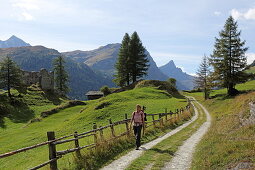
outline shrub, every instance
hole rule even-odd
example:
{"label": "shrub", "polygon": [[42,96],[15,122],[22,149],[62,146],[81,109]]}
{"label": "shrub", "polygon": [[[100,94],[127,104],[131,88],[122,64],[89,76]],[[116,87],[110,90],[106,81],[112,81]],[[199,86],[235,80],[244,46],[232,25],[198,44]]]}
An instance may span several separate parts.
{"label": "shrub", "polygon": [[108,102],[104,102],[95,107],[95,110],[102,109],[112,104]]}
{"label": "shrub", "polygon": [[102,91],[105,97],[106,96],[110,94],[111,94],[111,92],[108,86],[104,86],[100,89],[101,93]]}
{"label": "shrub", "polygon": [[59,111],[64,109],[67,108],[79,105],[85,105],[87,104],[81,101],[75,100],[70,100],[72,101],[68,101],[68,102],[56,107],[46,111],[42,112],[41,113],[41,117],[46,117],[53,114],[58,113]]}

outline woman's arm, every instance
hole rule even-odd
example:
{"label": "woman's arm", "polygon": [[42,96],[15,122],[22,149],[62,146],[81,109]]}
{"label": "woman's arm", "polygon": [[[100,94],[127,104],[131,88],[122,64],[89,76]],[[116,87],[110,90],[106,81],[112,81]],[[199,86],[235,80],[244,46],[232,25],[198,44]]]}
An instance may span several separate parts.
{"label": "woman's arm", "polygon": [[131,131],[132,124],[134,120],[134,111],[132,114],[130,125],[130,129]]}

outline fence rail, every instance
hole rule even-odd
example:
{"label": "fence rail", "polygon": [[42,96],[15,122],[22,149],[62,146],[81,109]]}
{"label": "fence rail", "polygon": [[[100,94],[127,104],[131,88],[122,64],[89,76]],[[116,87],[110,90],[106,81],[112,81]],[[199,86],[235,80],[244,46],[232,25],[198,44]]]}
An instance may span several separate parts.
{"label": "fence rail", "polygon": [[[43,167],[49,164],[51,170],[58,170],[57,164],[57,160],[63,157],[63,155],[74,152],[78,158],[82,156],[79,150],[87,148],[94,148],[98,146],[103,143],[119,138],[123,136],[129,136],[131,130],[129,126],[131,119],[128,119],[127,113],[124,118],[126,119],[114,122],[109,118],[109,124],[105,126],[101,126],[97,127],[95,123],[93,125],[93,129],[89,131],[81,133],[73,132],[75,133],[57,138],[55,138],[55,132],[51,131],[52,132],[47,132],[48,141],[44,142],[31,146],[23,148],[2,154],[0,154],[0,158],[4,158],[23,152],[43,146],[48,144],[49,152],[49,160],[43,163],[32,168],[29,170],[35,170]],[[190,109],[190,102],[187,98],[189,104],[184,108],[176,109],[175,113],[171,111],[167,112],[167,109],[165,109],[165,113],[147,114],[147,117],[151,117],[152,121],[147,121],[145,124],[145,128],[152,127],[150,126],[158,127],[157,123],[159,123],[159,126],[163,126],[167,122],[179,118],[184,111]],[[56,151],[56,145],[65,144],[63,143],[74,142],[75,147],[61,151]],[[94,143],[82,146],[79,145],[79,140],[83,138],[89,137],[94,135]],[[126,130],[117,136],[114,127],[118,125],[124,125],[125,123]],[[108,129],[106,128],[110,128],[111,134],[110,138],[106,139],[104,135],[103,130]],[[159,119],[154,119],[157,115]],[[65,139],[70,137],[74,137],[70,139]]]}

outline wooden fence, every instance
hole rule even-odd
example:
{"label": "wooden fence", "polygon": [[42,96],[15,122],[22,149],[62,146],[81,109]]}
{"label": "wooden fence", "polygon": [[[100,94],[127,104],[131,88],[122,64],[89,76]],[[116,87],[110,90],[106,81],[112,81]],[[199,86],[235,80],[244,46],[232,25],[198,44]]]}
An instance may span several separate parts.
{"label": "wooden fence", "polygon": [[[129,126],[131,119],[128,118],[127,114],[125,114],[125,119],[120,121],[114,122],[109,118],[109,124],[105,126],[101,126],[97,127],[95,123],[93,125],[93,129],[89,131],[81,133],[75,132],[72,134],[64,136],[59,138],[55,138],[55,132],[53,131],[47,132],[48,141],[44,142],[31,146],[23,148],[13,151],[6,153],[0,155],[0,158],[4,158],[10,156],[46,145],[48,145],[49,153],[49,160],[46,162],[29,169],[31,170],[35,170],[50,164],[50,170],[57,170],[58,168],[57,164],[57,160],[61,158],[63,155],[74,152],[79,159],[81,156],[80,150],[86,148],[95,148],[101,144],[119,138],[123,136],[131,136],[130,132],[131,130]],[[181,117],[183,112],[190,109],[190,103],[188,99],[188,105],[184,108],[177,109],[175,112],[169,111],[168,113],[166,108],[165,113],[147,114],[147,117],[151,117],[151,121],[146,122],[145,128],[152,126],[157,127],[161,127],[165,125],[165,123],[174,119],[175,120]],[[75,148],[68,149],[61,151],[56,151],[56,146],[62,144],[69,142],[74,142]],[[93,135],[94,141],[92,144],[88,144],[80,147],[79,140]],[[125,125],[125,131],[117,135],[114,127],[118,125]],[[107,139],[104,134],[104,129],[110,129],[111,133],[110,134],[110,138]],[[71,139],[65,139],[71,137]]]}

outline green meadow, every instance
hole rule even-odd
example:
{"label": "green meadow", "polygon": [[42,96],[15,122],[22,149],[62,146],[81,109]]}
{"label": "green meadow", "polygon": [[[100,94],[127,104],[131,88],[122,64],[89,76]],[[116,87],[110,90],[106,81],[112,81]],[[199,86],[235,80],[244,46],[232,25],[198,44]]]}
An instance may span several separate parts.
{"label": "green meadow", "polygon": [[[67,102],[65,99],[51,99],[40,92],[30,91],[22,97],[24,102],[28,103],[26,110],[28,110],[30,114],[27,119],[18,122],[8,116],[4,118],[5,128],[0,129],[1,136],[0,139],[0,153],[3,153],[42,142],[47,140],[46,135],[47,131],[55,131],[56,137],[65,136],[63,135],[72,134],[75,130],[79,133],[91,130],[93,123],[103,126],[109,124],[108,119],[112,119],[113,122],[124,119],[124,115],[126,114],[130,117],[135,108],[136,104],[140,104],[147,107],[146,113],[163,113],[166,108],[173,111],[178,108],[186,106],[186,98],[179,96],[175,97],[163,90],[159,90],[154,87],[144,87],[109,95],[100,99],[89,101],[85,101],[86,105],[72,107],[62,110],[57,113],[41,119],[41,121],[30,123],[29,119],[33,119],[39,116],[41,112],[55,107],[59,104]],[[27,169],[44,162],[48,160],[48,146],[44,146],[39,148],[22,153],[6,158],[0,159],[0,169],[15,169],[19,166],[19,169]],[[60,159],[58,162],[59,167],[69,169],[73,167],[73,154],[69,154]],[[57,150],[64,150],[73,147],[73,143],[69,143],[57,146]],[[81,140],[81,144],[93,143],[93,138],[89,138]],[[116,128],[116,133],[121,132],[124,128],[124,126],[120,126]],[[22,115],[26,115],[23,111]]]}

